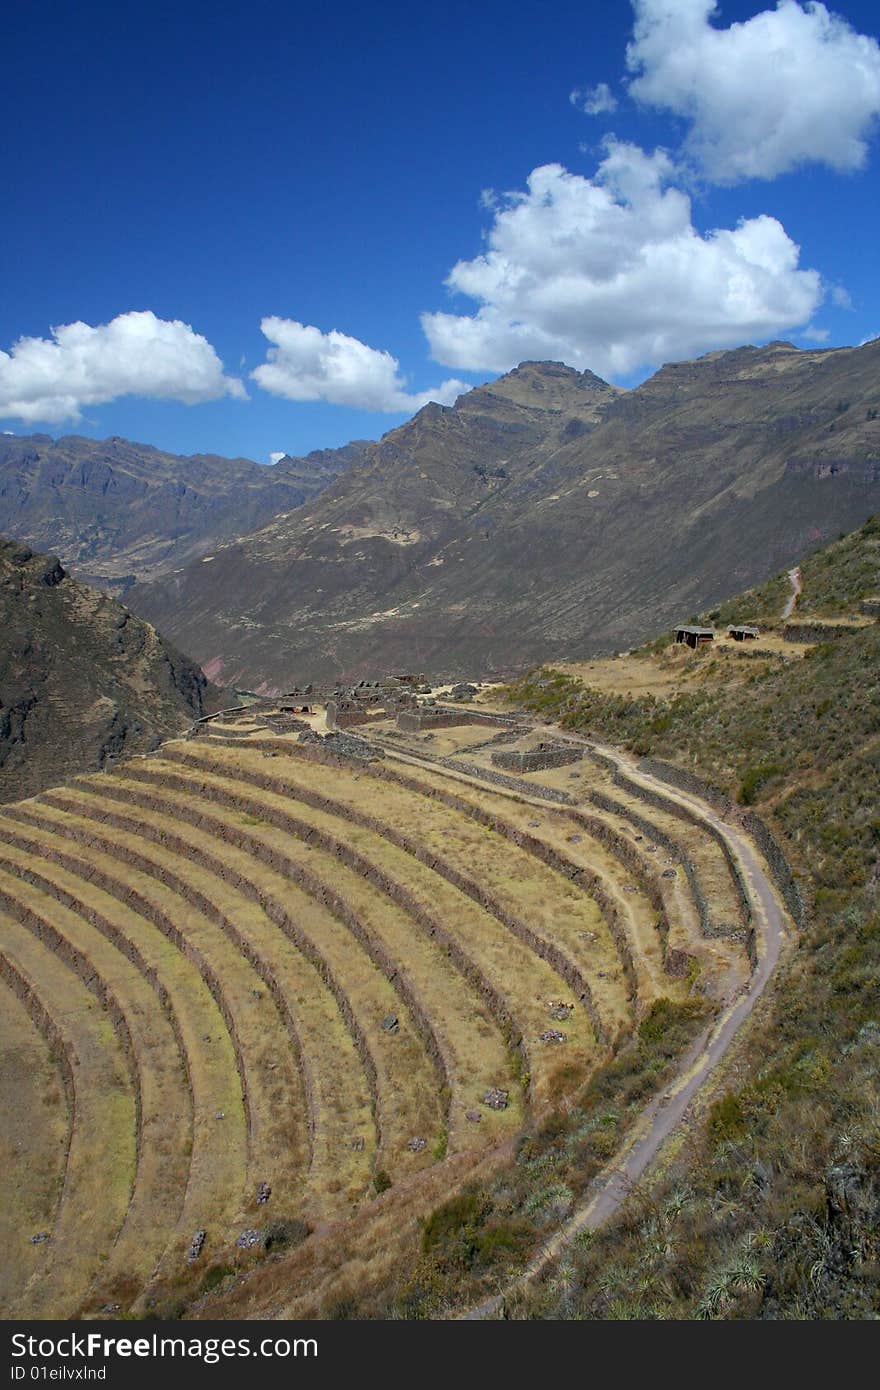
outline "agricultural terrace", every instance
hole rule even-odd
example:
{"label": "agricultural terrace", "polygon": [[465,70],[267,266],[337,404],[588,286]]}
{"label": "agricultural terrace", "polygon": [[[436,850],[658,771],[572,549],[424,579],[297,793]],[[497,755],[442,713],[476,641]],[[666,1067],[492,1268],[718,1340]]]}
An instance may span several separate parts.
{"label": "agricultural terrace", "polygon": [[[524,1133],[579,1094],[628,1047],[649,1013],[694,1002],[709,1012],[746,983],[755,955],[744,888],[729,849],[672,801],[646,804],[636,787],[580,746],[571,765],[512,778],[496,773],[492,749],[535,747],[536,730],[442,729],[440,737],[399,734],[390,720],[369,725],[372,759],[332,753],[333,744],[272,731],[256,708],[216,719],[153,753],[0,810],[0,1025],[5,1039],[0,1100],[16,1141],[6,1146],[0,1224],[11,1257],[0,1282],[3,1315],[54,1317],[166,1314],[209,1306],[229,1288],[268,1289],[275,1270],[296,1269],[296,1287],[276,1307],[307,1316],[337,1305],[347,1276],[369,1285],[418,1248],[423,1223],[453,1192],[507,1160]],[[498,1236],[492,1258],[507,1259],[511,1243]]]}

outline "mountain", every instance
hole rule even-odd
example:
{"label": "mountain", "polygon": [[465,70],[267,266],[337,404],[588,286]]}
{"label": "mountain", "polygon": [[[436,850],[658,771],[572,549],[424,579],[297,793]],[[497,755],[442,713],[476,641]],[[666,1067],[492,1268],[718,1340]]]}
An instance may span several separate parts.
{"label": "mountain", "polygon": [[631,646],[657,629],[738,592],[872,513],[880,491],[880,339],[859,348],[803,351],[786,342],[713,353],[694,361],[666,365],[637,389],[625,392],[557,363],[525,363],[498,381],[465,394],[451,409],[432,404],[364,451],[357,465],[310,502],[258,531],[131,593],[131,605],[191,649],[215,679],[282,686],[300,678],[363,675],[382,669],[503,675],[533,662]]}
{"label": "mountain", "polygon": [[229,459],[204,453],[184,458],[113,436],[101,442],[73,435],[54,440],[48,435],[0,436],[0,531],[15,535],[31,546],[52,550],[83,579],[122,594],[137,578],[147,579],[206,552],[224,540],[255,529],[280,512],[296,508],[341,474],[360,454],[365,444],[358,441],[341,449],[316,451],[304,458],[283,457],[273,468],[242,458]]}
{"label": "mountain", "polygon": [[55,556],[35,553],[21,543],[0,539],[0,801],[23,797],[80,772],[100,769],[110,757],[143,751],[181,730],[208,709],[219,707],[219,692],[209,684],[200,669],[111,596],[72,580]]}

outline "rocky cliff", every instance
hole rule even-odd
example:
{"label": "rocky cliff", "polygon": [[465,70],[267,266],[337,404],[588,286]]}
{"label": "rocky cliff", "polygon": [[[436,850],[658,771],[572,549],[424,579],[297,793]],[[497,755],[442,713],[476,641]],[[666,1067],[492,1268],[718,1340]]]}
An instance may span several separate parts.
{"label": "rocky cliff", "polygon": [[56,557],[33,553],[27,546],[0,538],[0,801],[29,795],[78,773],[102,768],[111,757],[147,750],[220,703],[220,695],[196,665],[160,637],[154,628],[104,593],[78,583],[67,574]]}

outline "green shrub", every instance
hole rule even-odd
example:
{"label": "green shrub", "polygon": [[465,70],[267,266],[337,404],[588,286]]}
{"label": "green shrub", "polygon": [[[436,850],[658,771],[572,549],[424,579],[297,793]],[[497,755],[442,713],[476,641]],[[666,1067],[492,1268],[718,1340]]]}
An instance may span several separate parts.
{"label": "green shrub", "polygon": [[236,1272],[232,1267],[222,1264],[218,1264],[210,1267],[205,1273],[202,1283],[202,1292],[207,1293],[215,1289],[229,1276]]}
{"label": "green shrub", "polygon": [[263,1243],[264,1248],[267,1252],[294,1248],[303,1242],[311,1233],[311,1227],[306,1223],[298,1218],[277,1218],[269,1224],[264,1234]]}
{"label": "green shrub", "polygon": [[755,765],[748,769],[742,778],[737,795],[737,800],[743,805],[751,805],[757,800],[760,792],[767,784],[782,775],[783,770],[778,764],[771,762],[763,762]]}
{"label": "green shrub", "polygon": [[479,1189],[468,1189],[436,1209],[426,1220],[423,1228],[422,1247],[424,1253],[434,1255],[442,1265],[465,1269],[473,1265],[480,1251],[481,1230],[494,1206],[488,1194]]}
{"label": "green shrub", "polygon": [[741,1136],[745,1129],[745,1117],[740,1099],[736,1094],[729,1093],[712,1104],[709,1113],[709,1129],[719,1139],[729,1139]]}

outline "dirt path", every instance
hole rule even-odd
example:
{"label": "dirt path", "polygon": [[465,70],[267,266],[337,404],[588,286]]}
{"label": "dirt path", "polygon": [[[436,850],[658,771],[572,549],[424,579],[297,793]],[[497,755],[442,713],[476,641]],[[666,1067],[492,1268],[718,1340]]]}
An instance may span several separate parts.
{"label": "dirt path", "polygon": [[788,576],[792,591],[783,608],[781,618],[786,619],[792,616],[803,587],[800,567],[795,567],[788,571]]}
{"label": "dirt path", "polygon": [[742,1025],[750,1015],[775,970],[788,934],[784,914],[754,846],[740,828],[724,820],[700,798],[671,788],[666,783],[638,771],[632,761],[611,747],[595,744],[599,751],[615,760],[633,779],[698,812],[703,820],[722,832],[744,871],[758,939],[758,962],[746,987],[727,1003],[720,1017],[695,1042],[685,1056],[674,1081],[647,1105],[621,1151],[591,1186],[589,1198],[541,1248],[521,1275],[508,1289],[459,1316],[473,1321],[495,1317],[503,1308],[506,1297],[525,1288],[546,1270],[581,1231],[597,1229],[615,1214],[668,1139],[680,1125],[696,1095],[727,1052]]}

